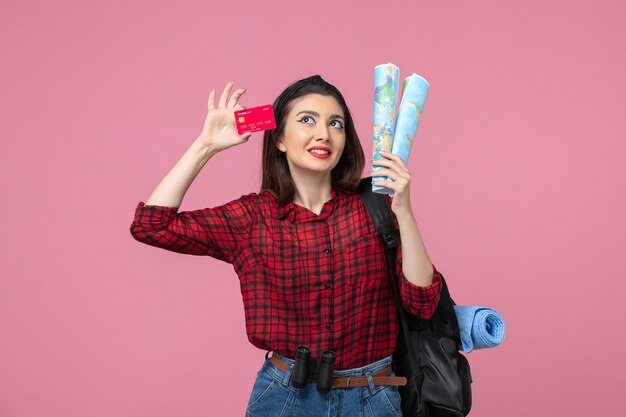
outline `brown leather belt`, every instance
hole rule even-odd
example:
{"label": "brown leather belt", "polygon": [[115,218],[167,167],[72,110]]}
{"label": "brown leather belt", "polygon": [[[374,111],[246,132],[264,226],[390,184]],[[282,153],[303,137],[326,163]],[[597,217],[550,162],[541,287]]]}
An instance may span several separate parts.
{"label": "brown leather belt", "polygon": [[[372,375],[373,382],[375,386],[386,385],[402,386],[406,385],[407,381],[406,377],[396,376],[390,376],[393,367],[389,366],[377,372]],[[334,377],[333,380],[332,387],[335,388],[364,387],[369,385],[367,376],[354,376],[350,377]],[[273,355],[270,358],[272,364],[273,364],[281,371],[285,372],[289,369],[289,365]]]}

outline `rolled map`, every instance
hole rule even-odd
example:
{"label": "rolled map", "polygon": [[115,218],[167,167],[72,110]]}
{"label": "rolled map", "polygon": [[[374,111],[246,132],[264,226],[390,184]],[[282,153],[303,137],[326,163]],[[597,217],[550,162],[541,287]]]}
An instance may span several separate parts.
{"label": "rolled map", "polygon": [[[374,103],[373,126],[373,159],[378,160],[382,158],[379,152],[382,151],[391,152],[393,139],[395,130],[395,125],[399,85],[399,68],[393,64],[387,63],[375,67],[374,72]],[[391,192],[387,188],[373,185],[371,189],[375,192],[383,194],[388,194]],[[374,176],[373,181],[388,179],[386,177]],[[375,166],[373,168],[374,171],[382,168]]]}
{"label": "rolled map", "polygon": [[409,156],[417,129],[421,118],[425,103],[429,90],[429,83],[422,77],[414,73],[404,80],[402,96],[399,107],[392,147],[392,153],[401,157],[405,164],[407,164]]}
{"label": "rolled map", "polygon": [[460,349],[468,353],[475,349],[488,348],[492,348],[497,346],[504,340],[506,327],[504,320],[501,314],[492,308],[480,306],[464,306],[454,305],[455,314],[458,322],[461,342]]}

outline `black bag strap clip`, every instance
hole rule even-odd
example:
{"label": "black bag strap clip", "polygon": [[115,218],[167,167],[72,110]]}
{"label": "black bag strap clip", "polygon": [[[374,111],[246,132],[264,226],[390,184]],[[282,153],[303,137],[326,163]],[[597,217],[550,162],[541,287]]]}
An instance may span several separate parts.
{"label": "black bag strap clip", "polygon": [[387,250],[393,249],[397,249],[399,243],[400,237],[399,232],[396,228],[392,221],[383,221],[380,225],[379,233],[381,234],[384,243]]}

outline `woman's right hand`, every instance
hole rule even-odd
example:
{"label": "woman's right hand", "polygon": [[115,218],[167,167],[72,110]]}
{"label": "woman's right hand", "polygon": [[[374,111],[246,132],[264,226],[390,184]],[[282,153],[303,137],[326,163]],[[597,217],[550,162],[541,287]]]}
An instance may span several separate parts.
{"label": "woman's right hand", "polygon": [[217,107],[214,106],[215,88],[210,92],[208,103],[208,113],[202,131],[196,140],[200,145],[205,146],[214,154],[233,146],[246,142],[252,134],[250,132],[240,135],[237,132],[234,113],[236,111],[245,109],[245,107],[238,103],[241,96],[245,93],[245,89],[238,89],[229,97],[233,84],[231,81],[225,87],[222,93]]}

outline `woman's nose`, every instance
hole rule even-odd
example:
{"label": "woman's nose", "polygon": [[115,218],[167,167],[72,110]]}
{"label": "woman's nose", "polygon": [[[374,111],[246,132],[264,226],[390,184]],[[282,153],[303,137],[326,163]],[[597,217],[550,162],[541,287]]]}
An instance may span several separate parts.
{"label": "woman's nose", "polygon": [[330,136],[330,134],[328,126],[320,124],[317,128],[315,133],[316,135],[316,140],[329,140]]}

